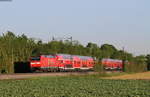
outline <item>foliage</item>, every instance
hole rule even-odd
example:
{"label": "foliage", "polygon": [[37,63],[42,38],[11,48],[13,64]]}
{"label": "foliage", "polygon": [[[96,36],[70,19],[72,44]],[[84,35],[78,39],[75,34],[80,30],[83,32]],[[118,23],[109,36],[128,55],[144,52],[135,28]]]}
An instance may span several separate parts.
{"label": "foliage", "polygon": [[0,81],[0,93],[1,97],[149,97],[150,95],[150,89],[149,84],[150,86],[150,81],[138,80],[101,80],[100,78],[90,77],[50,77],[48,78],[38,78],[26,80],[16,80]]}
{"label": "foliage", "polygon": [[101,57],[110,58],[111,58],[114,53],[118,51],[117,50],[113,45],[105,44],[104,44],[101,46],[102,54],[103,56]]}
{"label": "foliage", "polygon": [[103,65],[102,66],[101,61],[97,61],[94,66],[94,71],[101,73],[105,73]]}
{"label": "foliage", "polygon": [[13,73],[14,71],[14,63],[19,61],[20,62],[24,61],[28,61],[28,60],[32,53],[32,51],[35,45],[34,41],[32,39],[28,39],[25,35],[19,36],[15,36],[13,33],[8,31],[6,34],[2,34],[4,35],[0,37],[0,71],[3,73]]}
{"label": "foliage", "polygon": [[133,60],[126,64],[126,72],[142,72],[147,70],[147,67],[146,60],[145,56],[141,55],[142,56],[136,56]]}

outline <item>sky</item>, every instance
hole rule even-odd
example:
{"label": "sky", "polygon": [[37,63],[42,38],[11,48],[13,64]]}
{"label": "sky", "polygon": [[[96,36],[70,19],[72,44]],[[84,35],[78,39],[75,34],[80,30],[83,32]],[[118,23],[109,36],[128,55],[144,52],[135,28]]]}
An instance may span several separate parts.
{"label": "sky", "polygon": [[121,50],[124,46],[125,50],[135,55],[146,54],[150,54],[150,0],[13,0],[9,2],[0,1],[0,35],[8,30],[13,32],[18,35],[24,34],[28,36],[36,39],[40,39],[46,42],[51,40],[53,36],[56,37],[68,37],[72,36],[74,40],[78,40],[81,44],[86,45],[89,41],[98,44],[99,46],[106,43],[114,45],[117,48]]}

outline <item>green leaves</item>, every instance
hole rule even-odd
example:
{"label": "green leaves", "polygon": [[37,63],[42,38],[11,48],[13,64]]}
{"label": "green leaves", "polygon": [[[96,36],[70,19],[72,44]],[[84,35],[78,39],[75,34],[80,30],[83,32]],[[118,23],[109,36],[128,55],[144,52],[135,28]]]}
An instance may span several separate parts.
{"label": "green leaves", "polygon": [[20,62],[28,61],[28,60],[32,53],[33,48],[35,47],[35,42],[30,39],[28,39],[25,35],[19,36],[15,36],[12,32],[8,31],[5,35],[4,33],[3,36],[0,36],[0,73],[4,73],[2,72],[5,71],[5,73],[13,73],[14,71],[14,63],[19,61]]}
{"label": "green leaves", "polygon": [[70,77],[72,76],[68,77],[45,77],[37,78],[26,80],[16,80],[0,81],[0,93],[1,97],[149,97],[150,95],[150,81],[138,80],[104,80],[100,79],[97,77],[87,77],[81,76],[83,77],[76,76]]}

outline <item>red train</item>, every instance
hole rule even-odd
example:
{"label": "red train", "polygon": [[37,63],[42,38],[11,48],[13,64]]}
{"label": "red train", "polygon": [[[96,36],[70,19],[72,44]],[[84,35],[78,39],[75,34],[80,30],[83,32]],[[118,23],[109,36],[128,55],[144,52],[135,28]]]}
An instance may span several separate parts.
{"label": "red train", "polygon": [[102,59],[102,65],[103,65],[105,70],[122,70],[123,68],[123,61],[122,60],[112,59]]}
{"label": "red train", "polygon": [[[38,57],[34,57],[30,58],[30,65],[31,71],[35,71],[39,70],[46,71],[61,71],[78,70],[93,70],[94,64],[95,66],[95,61],[92,57],[88,56],[71,55],[67,54],[52,54],[54,55],[50,54],[52,55],[42,55]],[[105,70],[122,70],[123,68],[123,62],[122,60],[112,59],[102,59],[102,61],[101,62],[104,67]]]}
{"label": "red train", "polygon": [[42,70],[45,71],[60,71],[75,70],[92,70],[94,66],[95,63],[93,58],[88,56],[71,55],[68,54],[56,54],[52,55],[42,55],[38,57],[34,57],[30,58],[30,66],[32,71]]}

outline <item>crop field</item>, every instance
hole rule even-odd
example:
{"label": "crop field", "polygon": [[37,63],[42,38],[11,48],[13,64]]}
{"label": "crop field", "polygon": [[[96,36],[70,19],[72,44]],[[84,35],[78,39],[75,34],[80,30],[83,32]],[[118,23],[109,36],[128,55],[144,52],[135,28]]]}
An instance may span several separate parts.
{"label": "crop field", "polygon": [[150,81],[148,80],[114,80],[100,79],[99,77],[89,76],[67,76],[63,77],[42,77],[29,79],[23,80],[1,80],[0,83],[0,97],[150,97]]}

